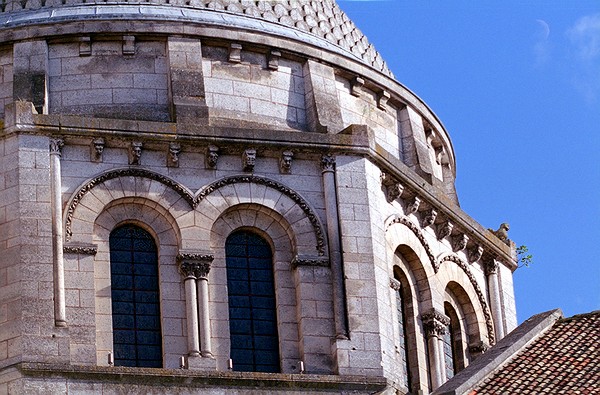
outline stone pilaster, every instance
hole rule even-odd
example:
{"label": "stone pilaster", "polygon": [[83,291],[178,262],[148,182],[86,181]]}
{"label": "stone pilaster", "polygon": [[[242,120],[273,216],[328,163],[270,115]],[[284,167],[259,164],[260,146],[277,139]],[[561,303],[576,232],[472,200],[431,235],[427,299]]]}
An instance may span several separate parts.
{"label": "stone pilaster", "polygon": [[504,337],[504,326],[502,312],[501,300],[498,276],[498,270],[499,264],[495,259],[491,258],[484,261],[484,269],[487,279],[490,302],[496,335],[496,341],[498,341]]}
{"label": "stone pilaster", "polygon": [[335,321],[336,337],[339,339],[348,339],[348,333],[347,322],[345,314],[344,280],[339,229],[339,220],[337,204],[337,195],[335,181],[335,158],[331,155],[324,155],[321,160],[324,193],[325,197],[325,208],[327,219],[327,226],[329,253],[331,264],[333,288],[333,301]]}
{"label": "stone pilaster", "polygon": [[60,165],[61,151],[64,144],[62,139],[52,138],[49,146],[50,154],[51,192],[52,241],[53,261],[54,313],[55,326],[62,327],[67,325],[66,317],[65,286],[63,250],[62,202],[61,197],[62,186],[61,177],[61,163]]}

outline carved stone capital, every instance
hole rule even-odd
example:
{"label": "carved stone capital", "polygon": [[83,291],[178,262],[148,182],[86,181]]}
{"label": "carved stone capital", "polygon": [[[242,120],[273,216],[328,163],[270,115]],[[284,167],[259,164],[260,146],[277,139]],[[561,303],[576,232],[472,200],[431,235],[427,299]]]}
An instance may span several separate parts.
{"label": "carved stone capital", "polygon": [[409,215],[417,212],[421,203],[421,199],[417,196],[415,196],[412,202],[407,206],[405,215]]}
{"label": "carved stone capital", "polygon": [[484,250],[482,246],[478,245],[477,246],[470,249],[469,248],[468,256],[469,262],[472,263],[476,262],[482,257],[483,253]]}
{"label": "carved stone capital", "polygon": [[214,256],[212,254],[190,253],[182,253],[177,256],[177,259],[180,273],[186,278],[206,279],[208,276]]}
{"label": "carved stone capital", "polygon": [[176,142],[172,142],[169,144],[169,148],[167,158],[167,166],[170,167],[179,167],[179,155],[181,151],[181,145]]}
{"label": "carved stone capital", "polygon": [[456,252],[464,250],[468,244],[469,238],[466,234],[460,234],[454,238],[453,250]]}
{"label": "carved stone capital", "polygon": [[429,338],[433,336],[442,336],[446,333],[447,327],[450,323],[450,318],[445,315],[445,314],[434,309],[431,309],[429,312],[422,314],[421,318],[426,335]]}
{"label": "carved stone capital", "polygon": [[429,227],[429,226],[433,225],[437,217],[438,212],[434,209],[431,209],[425,216],[422,222],[422,227],[425,228]]}
{"label": "carved stone capital", "polygon": [[249,148],[244,151],[242,155],[242,158],[243,170],[248,172],[252,172],[254,169],[256,161],[256,150],[252,148]]}
{"label": "carved stone capital", "polygon": [[217,146],[213,145],[209,145],[206,152],[205,159],[205,167],[208,169],[216,169],[219,156],[219,149]]}
{"label": "carved stone capital", "polygon": [[129,164],[132,165],[140,165],[141,163],[141,157],[142,153],[143,143],[138,141],[133,141],[135,142],[131,142],[129,149]]}
{"label": "carved stone capital", "polygon": [[330,154],[326,154],[321,157],[321,163],[322,171],[325,172],[331,172],[335,171],[335,169],[336,161],[334,156]]}
{"label": "carved stone capital", "polygon": [[492,258],[488,258],[490,259],[486,259],[483,263],[483,268],[486,275],[487,276],[498,274],[497,273],[499,265],[498,261]]}
{"label": "carved stone capital", "polygon": [[398,291],[401,289],[401,283],[397,280],[394,278],[390,278],[390,286],[393,290]]}
{"label": "carved stone capital", "polygon": [[286,150],[287,151],[283,151],[280,160],[280,172],[284,174],[288,174],[291,173],[292,163],[292,161],[294,154],[292,151]]}
{"label": "carved stone capital", "polygon": [[60,138],[51,138],[49,144],[49,148],[50,154],[54,154],[59,156],[59,158],[62,154],[62,149],[64,145],[64,140]]}
{"label": "carved stone capital", "polygon": [[441,240],[450,235],[453,229],[454,225],[449,221],[445,221],[445,222],[439,225],[438,224],[438,229],[437,236],[438,240]]}
{"label": "carved stone capital", "polygon": [[90,152],[90,157],[92,162],[101,163],[103,160],[103,153],[105,146],[105,139],[101,137],[97,137],[99,138],[94,138],[91,143]]}

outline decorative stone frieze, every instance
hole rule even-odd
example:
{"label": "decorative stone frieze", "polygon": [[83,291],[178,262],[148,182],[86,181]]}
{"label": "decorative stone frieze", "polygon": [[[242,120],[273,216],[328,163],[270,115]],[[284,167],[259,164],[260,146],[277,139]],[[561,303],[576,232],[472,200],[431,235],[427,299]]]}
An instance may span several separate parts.
{"label": "decorative stone frieze", "polygon": [[407,206],[405,215],[407,215],[407,216],[414,213],[417,213],[420,205],[421,203],[421,199],[417,196],[415,196],[412,202]]}
{"label": "decorative stone frieze", "polygon": [[92,140],[90,148],[90,159],[92,162],[99,163],[103,162],[103,154],[105,146],[105,139],[101,137],[97,137]]}
{"label": "decorative stone frieze", "polygon": [[284,174],[290,174],[291,172],[292,165],[292,161],[294,154],[292,151],[286,150],[287,151],[283,151],[280,160],[280,172]]}
{"label": "decorative stone frieze", "polygon": [[292,268],[296,268],[300,266],[321,267],[330,267],[330,262],[328,258],[318,257],[311,258],[299,257],[295,257],[291,263]]}
{"label": "decorative stone frieze", "polygon": [[143,143],[138,141],[133,141],[135,142],[131,142],[129,149],[129,164],[132,165],[140,165],[141,163],[141,157],[142,153]]}
{"label": "decorative stone frieze", "polygon": [[450,318],[443,313],[432,308],[429,312],[422,314],[421,318],[427,338],[435,336],[439,337],[443,336],[446,332],[446,328],[450,323]]}
{"label": "decorative stone frieze", "polygon": [[242,157],[243,170],[248,172],[252,172],[254,169],[256,161],[256,150],[251,148],[244,150]]}
{"label": "decorative stone frieze", "polygon": [[391,97],[390,93],[389,92],[384,90],[378,95],[377,100],[377,104],[378,108],[384,111],[387,111],[388,107],[388,102]]}
{"label": "decorative stone frieze", "polygon": [[334,156],[330,154],[326,154],[321,157],[321,167],[323,172],[331,172],[335,171],[335,166],[336,162]]}
{"label": "decorative stone frieze", "polygon": [[468,250],[468,256],[469,262],[472,263],[479,261],[479,259],[481,259],[484,250],[482,246],[478,245]]}
{"label": "decorative stone frieze", "polygon": [[424,217],[422,223],[422,228],[426,228],[434,224],[438,214],[436,210],[434,209],[430,209]]}
{"label": "decorative stone frieze", "polygon": [[59,156],[59,158],[62,154],[62,149],[64,145],[64,140],[61,138],[51,138],[49,144],[49,148],[50,154],[55,154]]}
{"label": "decorative stone frieze", "polygon": [[438,224],[438,228],[437,237],[440,241],[449,236],[452,232],[454,225],[448,220],[443,223],[439,225]]}
{"label": "decorative stone frieze", "polygon": [[169,148],[167,156],[167,166],[170,167],[179,167],[179,155],[181,151],[181,145],[176,142],[172,142],[169,144]]}
{"label": "decorative stone frieze", "polygon": [[466,234],[462,233],[464,234],[460,234],[455,237],[454,238],[453,248],[454,252],[456,252],[464,250],[468,244],[469,238]]}
{"label": "decorative stone frieze", "polygon": [[358,76],[353,79],[350,81],[351,90],[350,92],[352,96],[359,97],[360,97],[362,92],[361,89],[364,85],[365,81],[364,79]]}
{"label": "decorative stone frieze", "polygon": [[238,43],[231,43],[229,49],[229,58],[228,58],[230,63],[240,63],[241,61],[241,55],[242,45]]}
{"label": "decorative stone frieze", "polygon": [[205,167],[208,169],[216,169],[219,156],[219,149],[217,146],[213,145],[209,145],[206,152],[205,157]]}
{"label": "decorative stone frieze", "polygon": [[401,196],[405,189],[403,185],[396,179],[390,176],[389,173],[382,172],[380,177],[386,196],[386,200],[390,203],[401,197]]}
{"label": "decorative stone frieze", "polygon": [[269,51],[267,62],[267,66],[269,70],[274,70],[272,71],[278,70],[279,64],[279,60],[281,57],[281,52],[278,50],[274,50],[274,49]]}
{"label": "decorative stone frieze", "polygon": [[97,255],[97,245],[93,244],[78,244],[72,243],[74,244],[67,244],[63,245],[63,252],[66,253],[84,255]]}

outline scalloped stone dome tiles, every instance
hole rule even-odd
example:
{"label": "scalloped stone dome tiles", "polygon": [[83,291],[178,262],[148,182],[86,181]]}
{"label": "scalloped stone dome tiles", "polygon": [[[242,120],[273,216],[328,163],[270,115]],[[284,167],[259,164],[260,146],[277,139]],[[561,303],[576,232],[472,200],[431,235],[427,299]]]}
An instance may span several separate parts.
{"label": "scalloped stone dome tiles", "polygon": [[[139,2],[118,0],[109,2],[113,4],[121,2],[129,4],[163,4],[200,9],[208,9],[240,14],[273,22],[305,31],[323,38],[349,51],[365,63],[388,76],[394,77],[381,56],[368,41],[366,37],[354,24],[333,0],[273,0],[269,1],[241,0],[152,0]],[[64,7],[69,5],[82,4],[103,4],[105,1],[70,0],[66,6],[57,1],[21,0],[3,2],[1,11],[8,12],[29,9]]]}

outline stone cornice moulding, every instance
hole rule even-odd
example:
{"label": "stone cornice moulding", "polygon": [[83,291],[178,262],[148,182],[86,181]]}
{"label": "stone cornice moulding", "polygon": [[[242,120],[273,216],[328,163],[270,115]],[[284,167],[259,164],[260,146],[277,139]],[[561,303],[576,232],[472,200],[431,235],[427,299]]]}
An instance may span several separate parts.
{"label": "stone cornice moulding", "polygon": [[[256,139],[260,139],[263,146],[272,146],[289,149],[293,148],[300,152],[307,150],[336,153],[344,153],[365,156],[381,167],[383,171],[390,174],[413,191],[417,191],[420,198],[439,213],[450,219],[466,233],[474,244],[480,245],[512,271],[516,269],[516,260],[509,246],[502,243],[492,234],[475,221],[454,204],[446,199],[439,198],[443,193],[436,188],[427,184],[412,170],[403,163],[389,155],[384,155],[385,149],[376,143],[370,144],[368,138],[346,134],[328,135],[318,134],[316,141],[314,133],[296,132],[286,133],[286,139],[281,141],[281,134],[277,133],[275,137],[272,131],[252,130],[252,136],[237,138],[236,134],[243,136],[247,135],[246,131],[224,128],[213,127],[202,129],[203,136],[180,134],[177,139],[183,142],[228,144],[235,143],[256,143]],[[148,132],[148,140],[159,140],[172,139],[178,128],[179,124],[144,121],[136,121],[135,132],[123,132],[132,121],[94,118],[94,128],[82,128],[82,117],[63,115],[59,117],[52,115],[40,115],[35,113],[30,102],[14,102],[7,105],[7,112],[15,113],[6,117],[5,133],[58,133],[62,136],[77,135],[90,135],[110,137],[118,134],[122,136],[138,136]],[[226,132],[230,134],[227,139],[221,136]]]}

